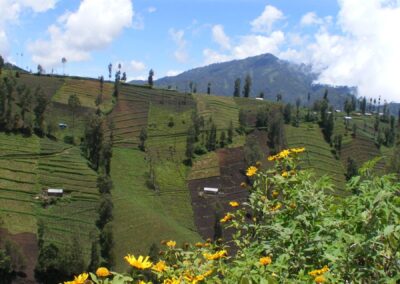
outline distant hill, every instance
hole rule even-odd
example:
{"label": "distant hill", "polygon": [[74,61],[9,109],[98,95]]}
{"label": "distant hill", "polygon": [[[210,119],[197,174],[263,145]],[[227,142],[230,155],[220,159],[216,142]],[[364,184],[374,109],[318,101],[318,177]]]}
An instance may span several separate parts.
{"label": "distant hill", "polygon": [[[251,91],[251,96],[256,97],[263,91],[266,99],[275,100],[278,93],[282,94],[284,101],[294,103],[299,97],[304,105],[307,101],[307,94],[310,93],[312,101],[321,97],[326,89],[328,89],[330,102],[336,107],[342,107],[347,94],[356,92],[354,88],[344,87],[335,87],[323,85],[314,85],[313,83],[318,75],[312,72],[310,66],[294,64],[280,59],[271,54],[265,54],[257,56],[248,58],[241,60],[236,60],[193,69],[172,77],[167,77],[161,78],[155,81],[155,86],[176,88],[180,91],[189,91],[189,83],[192,82],[197,85],[197,92],[206,93],[208,83],[211,82],[211,90],[212,94],[227,96],[232,96],[234,89],[234,82],[236,78],[241,78],[243,88],[245,76],[249,74],[252,78],[253,83]],[[142,81],[134,81],[134,83],[145,83]]]}

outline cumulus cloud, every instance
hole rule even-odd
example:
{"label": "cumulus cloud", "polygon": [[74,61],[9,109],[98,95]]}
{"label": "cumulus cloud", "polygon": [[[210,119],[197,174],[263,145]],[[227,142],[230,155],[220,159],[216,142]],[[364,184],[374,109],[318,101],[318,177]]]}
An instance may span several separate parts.
{"label": "cumulus cloud", "polygon": [[228,54],[223,54],[208,48],[203,50],[203,55],[205,59],[205,64],[209,64],[214,63],[237,59],[243,59],[248,57],[253,56],[259,55],[265,53],[278,53],[280,45],[285,41],[285,34],[281,31],[275,31],[268,36],[260,35],[256,35],[252,34],[239,37],[239,42],[230,49]]}
{"label": "cumulus cloud", "polygon": [[300,20],[301,25],[306,26],[318,24],[322,24],[322,19],[317,16],[315,12],[309,12],[302,16],[301,21]]}
{"label": "cumulus cloud", "polygon": [[46,67],[50,67],[60,64],[61,58],[66,57],[68,61],[83,61],[89,59],[92,51],[101,49],[107,46],[120,34],[123,29],[131,26],[134,13],[132,4],[130,0],[116,0],[112,1],[102,0],[82,0],[77,11],[67,13],[59,18],[56,24],[51,25],[48,29],[49,40],[38,40],[30,44],[28,48],[32,56],[33,61]]}
{"label": "cumulus cloud", "polygon": [[145,64],[143,62],[132,60],[128,66],[129,69],[135,72],[139,72],[145,70],[146,68]]}
{"label": "cumulus cloud", "polygon": [[400,26],[400,3],[390,2],[383,0],[339,0],[340,10],[337,22],[342,32],[341,34],[332,34],[325,30],[319,31],[315,36],[315,41],[306,47],[310,61],[316,70],[322,72],[317,82],[335,85],[345,85],[358,86],[359,94],[363,96],[376,96],[380,95],[387,100],[400,101],[400,94],[398,84],[398,64],[400,60],[400,38],[397,31]]}
{"label": "cumulus cloud", "polygon": [[261,15],[255,19],[250,23],[252,27],[252,31],[258,33],[268,33],[271,31],[274,24],[276,22],[279,20],[284,19],[284,15],[283,14],[280,10],[273,6],[269,5],[267,5]]}
{"label": "cumulus cloud", "polygon": [[38,13],[45,12],[55,7],[57,0],[0,0],[0,9],[1,13],[0,20],[0,54],[7,55],[9,51],[9,43],[7,34],[7,30],[8,26],[17,23],[19,19],[21,13],[26,10],[31,11],[34,13]]}
{"label": "cumulus cloud", "polygon": [[175,28],[170,28],[172,29],[169,29],[169,34],[171,38],[175,43],[177,47],[176,51],[174,52],[174,56],[178,62],[183,63],[187,62],[188,56],[186,48],[187,42],[184,37],[185,33],[183,29],[177,30],[173,29]]}
{"label": "cumulus cloud", "polygon": [[222,25],[216,25],[212,27],[212,35],[215,42],[219,44],[221,48],[226,49],[230,49],[231,47],[230,42],[230,38],[225,34],[224,29]]}

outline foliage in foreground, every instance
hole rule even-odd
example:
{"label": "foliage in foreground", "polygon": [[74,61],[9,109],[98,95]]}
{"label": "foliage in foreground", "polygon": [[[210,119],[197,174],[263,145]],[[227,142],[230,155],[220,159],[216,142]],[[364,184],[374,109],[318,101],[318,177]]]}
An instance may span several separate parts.
{"label": "foliage in foreground", "polygon": [[[348,188],[354,194],[346,199],[338,199],[328,194],[333,185],[325,178],[315,179],[311,172],[298,169],[298,156],[304,148],[285,150],[267,159],[276,161],[274,169],[262,170],[255,166],[248,169],[247,174],[252,181],[252,186],[242,185],[245,190],[251,190],[248,202],[241,204],[233,200],[229,203],[235,211],[226,215],[221,221],[225,226],[235,229],[233,243],[228,246],[219,242],[208,242],[191,245],[185,244],[179,249],[174,241],[164,242],[166,249],[160,253],[160,259],[155,264],[148,257],[127,255],[125,259],[131,267],[131,273],[122,275],[101,267],[93,274],[83,273],[70,282],[74,284],[89,283],[275,283],[395,283],[400,280],[400,207],[399,184],[394,175],[374,176],[371,169],[377,161],[370,162],[360,169],[360,176],[353,177],[348,184]],[[233,255],[232,248],[237,252]]]}

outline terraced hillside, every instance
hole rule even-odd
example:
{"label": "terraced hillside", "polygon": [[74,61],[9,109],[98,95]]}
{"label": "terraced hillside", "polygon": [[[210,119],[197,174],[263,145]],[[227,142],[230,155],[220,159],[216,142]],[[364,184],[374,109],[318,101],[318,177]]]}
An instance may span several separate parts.
{"label": "terraced hillside", "polygon": [[96,184],[97,174],[87,166],[86,160],[81,157],[79,149],[75,147],[68,147],[66,144],[45,140],[41,144],[41,154],[38,165],[38,169],[40,189],[55,188],[63,188],[65,193],[63,198],[57,201],[56,206],[42,207],[38,208],[38,217],[44,221],[45,227],[45,239],[61,245],[67,243],[74,237],[78,237],[81,241],[84,249],[88,252],[91,242],[90,233],[96,230],[95,223],[98,215],[97,210],[99,198],[98,190]]}
{"label": "terraced hillside", "polygon": [[[57,91],[52,101],[68,105],[68,100],[70,95],[76,94],[79,98],[82,106],[90,108],[97,108],[96,104],[96,100],[101,93],[101,86],[99,80],[76,79],[66,78],[63,84]],[[112,109],[112,96],[114,88],[112,83],[104,82],[103,87],[100,106],[103,111],[108,111]]]}
{"label": "terraced hillside", "polygon": [[286,125],[285,130],[288,147],[306,147],[306,154],[301,156],[303,161],[302,166],[305,168],[314,170],[317,176],[321,176],[326,175],[330,176],[335,185],[335,193],[340,195],[345,194],[344,188],[345,186],[345,170],[341,162],[341,161],[335,159],[331,152],[329,144],[325,142],[321,131],[317,124],[305,123],[301,123],[299,127],[295,127]]}
{"label": "terraced hillside", "polygon": [[25,73],[21,73],[19,78],[17,78],[17,82],[23,84],[27,85],[26,86],[31,88],[32,92],[37,88],[40,87],[41,90],[46,94],[48,98],[52,98],[61,87],[64,83],[65,79],[62,77],[40,76]]}

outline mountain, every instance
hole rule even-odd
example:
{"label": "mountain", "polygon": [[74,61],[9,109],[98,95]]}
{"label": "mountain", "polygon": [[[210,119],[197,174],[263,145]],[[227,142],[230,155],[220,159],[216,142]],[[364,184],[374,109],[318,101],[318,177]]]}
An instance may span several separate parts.
{"label": "mountain", "polygon": [[[330,102],[336,107],[342,107],[348,93],[355,93],[355,89],[347,87],[335,87],[323,85],[317,85],[313,84],[318,75],[312,72],[310,66],[303,64],[299,65],[282,60],[271,54],[265,54],[244,59],[214,64],[207,66],[193,69],[182,73],[176,76],[161,78],[155,81],[155,85],[162,87],[178,88],[179,91],[189,91],[189,84],[192,82],[197,85],[197,92],[206,93],[208,83],[211,83],[211,93],[226,96],[232,96],[234,89],[234,82],[236,78],[241,78],[243,87],[245,78],[248,73],[252,79],[251,97],[256,97],[263,91],[266,99],[275,100],[277,94],[282,94],[283,100],[287,102],[295,103],[296,99],[300,98],[304,105],[307,100],[307,94],[310,93],[312,101],[321,97],[326,89],[328,89]],[[141,83],[137,81],[134,83]]]}

